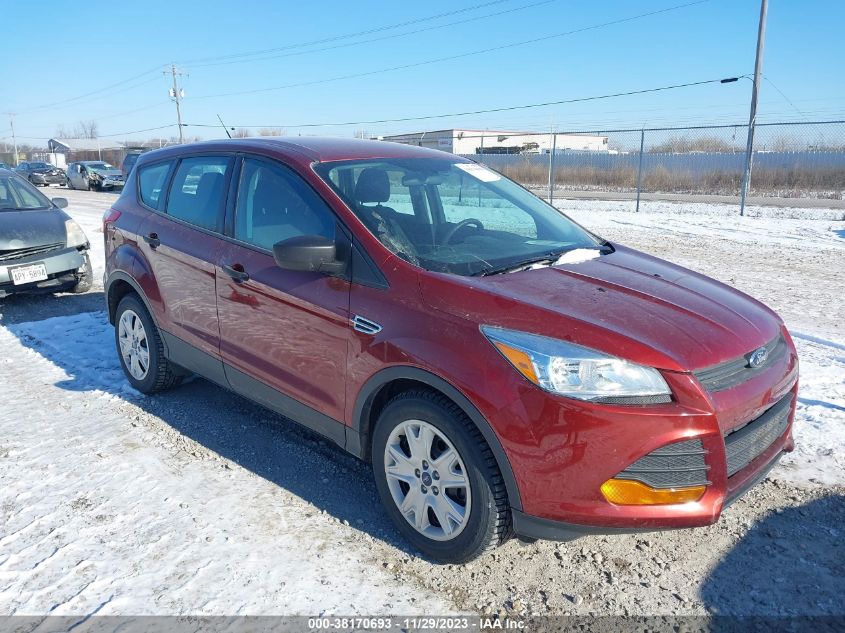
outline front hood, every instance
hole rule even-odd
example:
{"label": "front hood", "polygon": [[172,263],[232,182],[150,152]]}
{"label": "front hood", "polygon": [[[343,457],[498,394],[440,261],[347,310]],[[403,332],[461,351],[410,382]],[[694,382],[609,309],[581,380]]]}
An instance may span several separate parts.
{"label": "front hood", "polygon": [[119,169],[90,169],[91,172],[105,177],[120,176],[123,174]]}
{"label": "front hood", "polygon": [[66,242],[65,222],[67,217],[63,212],[56,209],[44,210],[6,211],[0,211],[0,251],[62,243]]}
{"label": "front hood", "polygon": [[421,277],[423,299],[433,307],[486,324],[525,331],[570,341],[640,363],[674,371],[691,371],[735,358],[772,340],[780,332],[780,320],[773,312],[752,298],[715,280],[631,249],[616,247],[616,252],[586,262],[481,278],[449,277],[467,286],[466,291],[448,294],[458,298],[447,301],[435,286],[444,279]]}

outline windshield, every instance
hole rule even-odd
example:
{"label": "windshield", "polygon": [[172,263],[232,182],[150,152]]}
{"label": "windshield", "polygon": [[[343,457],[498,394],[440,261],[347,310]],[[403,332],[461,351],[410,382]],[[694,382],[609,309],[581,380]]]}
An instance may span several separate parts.
{"label": "windshield", "polygon": [[12,176],[6,176],[0,175],[0,211],[30,210],[50,208],[52,206],[50,201],[33,186],[19,178]]}
{"label": "windshield", "polygon": [[34,163],[29,163],[30,168],[35,169],[50,169],[53,167],[52,166],[46,163],[42,162],[32,162]]}
{"label": "windshield", "polygon": [[117,169],[110,164],[102,162],[96,162],[94,163],[85,163],[85,167],[96,170],[98,169],[105,170],[112,170]]}
{"label": "windshield", "polygon": [[419,159],[380,159],[321,163],[314,168],[346,202],[361,220],[384,245],[399,256],[428,270],[464,275],[492,274],[535,261],[552,260],[564,252],[580,248],[599,248],[604,242],[576,224],[557,210],[506,178],[478,164],[457,162],[453,159],[423,158]]}

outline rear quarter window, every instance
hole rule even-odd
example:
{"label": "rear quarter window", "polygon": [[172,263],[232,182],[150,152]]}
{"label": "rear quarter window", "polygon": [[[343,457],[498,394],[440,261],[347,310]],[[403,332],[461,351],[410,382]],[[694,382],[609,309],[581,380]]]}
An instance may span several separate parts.
{"label": "rear quarter window", "polygon": [[138,170],[139,196],[143,204],[153,209],[158,209],[167,176],[173,163],[171,160],[167,162],[158,163],[142,167]]}

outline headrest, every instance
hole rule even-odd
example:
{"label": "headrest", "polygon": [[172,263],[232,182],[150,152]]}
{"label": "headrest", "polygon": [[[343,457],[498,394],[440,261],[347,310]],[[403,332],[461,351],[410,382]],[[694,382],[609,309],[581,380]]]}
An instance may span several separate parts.
{"label": "headrest", "polygon": [[358,202],[365,203],[379,203],[388,201],[390,196],[390,184],[387,172],[385,170],[376,168],[367,168],[362,171],[357,180],[355,191],[355,198]]}

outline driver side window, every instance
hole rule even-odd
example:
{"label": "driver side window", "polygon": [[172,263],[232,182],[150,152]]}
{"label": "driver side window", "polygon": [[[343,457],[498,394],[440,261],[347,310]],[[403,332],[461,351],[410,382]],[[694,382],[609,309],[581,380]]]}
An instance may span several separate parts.
{"label": "driver side window", "polygon": [[234,238],[270,251],[277,242],[303,235],[318,235],[331,239],[335,238],[335,221],[333,213],[323,200],[300,177],[284,167],[261,160],[245,158],[241,172],[235,217]]}

